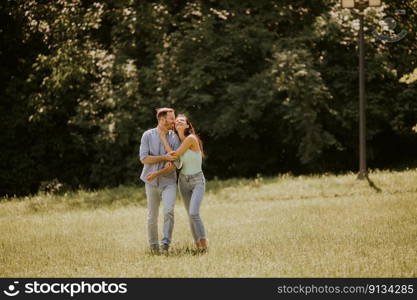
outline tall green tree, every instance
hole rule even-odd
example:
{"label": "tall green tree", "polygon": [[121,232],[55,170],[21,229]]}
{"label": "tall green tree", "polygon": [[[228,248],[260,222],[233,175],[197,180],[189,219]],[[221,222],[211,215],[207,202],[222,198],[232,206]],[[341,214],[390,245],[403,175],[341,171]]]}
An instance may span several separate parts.
{"label": "tall green tree", "polygon": [[[82,187],[95,188],[137,182],[140,168],[137,156],[141,133],[156,124],[155,107],[170,106],[189,115],[204,141],[207,157],[203,166],[208,177],[254,176],[260,174],[294,173],[355,170],[357,166],[358,122],[358,70],[357,15],[351,10],[341,9],[339,1],[323,0],[197,1],[175,0],[146,1],[134,0],[102,1],[87,0],[19,1],[6,0],[0,4],[1,22],[1,70],[0,111],[1,115],[0,194],[6,195],[34,193],[48,182],[60,182],[72,188]],[[413,150],[417,142],[413,127],[416,123],[416,82],[411,75],[416,68],[416,1],[385,0],[383,9],[368,9],[366,16],[366,69],[369,165],[380,168],[409,164],[415,159]],[[403,29],[407,31],[406,37],[396,43],[387,43],[377,39],[373,32],[394,35]],[[397,28],[390,32],[379,25],[389,15],[397,21]],[[402,8],[407,14],[395,14]]]}

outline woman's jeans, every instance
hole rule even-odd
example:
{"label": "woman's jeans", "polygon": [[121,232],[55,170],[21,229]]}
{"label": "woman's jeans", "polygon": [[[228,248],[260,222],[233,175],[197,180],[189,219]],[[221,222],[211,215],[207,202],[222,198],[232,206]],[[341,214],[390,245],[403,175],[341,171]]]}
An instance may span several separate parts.
{"label": "woman's jeans", "polygon": [[203,172],[201,172],[191,175],[184,175],[180,173],[178,182],[179,188],[189,219],[192,234],[195,242],[206,238],[204,226],[199,213],[205,190],[205,178]]}

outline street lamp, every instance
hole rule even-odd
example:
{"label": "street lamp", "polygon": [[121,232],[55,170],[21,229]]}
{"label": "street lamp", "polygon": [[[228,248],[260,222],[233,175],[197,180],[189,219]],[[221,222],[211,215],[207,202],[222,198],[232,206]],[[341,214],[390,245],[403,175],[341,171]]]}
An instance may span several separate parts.
{"label": "street lamp", "polygon": [[366,162],[366,115],[365,82],[364,49],[364,11],[368,7],[379,7],[383,4],[381,0],[341,0],[341,4],[343,8],[355,8],[359,10],[360,29],[359,30],[359,168],[358,179],[363,179],[367,178],[368,174]]}

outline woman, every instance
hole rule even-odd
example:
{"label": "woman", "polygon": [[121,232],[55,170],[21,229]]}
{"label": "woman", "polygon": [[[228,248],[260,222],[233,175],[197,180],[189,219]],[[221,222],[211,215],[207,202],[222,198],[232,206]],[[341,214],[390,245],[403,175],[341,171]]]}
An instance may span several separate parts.
{"label": "woman", "polygon": [[[175,124],[175,129],[181,141],[181,145],[176,151],[172,151],[165,134],[161,134],[160,137],[167,152],[180,159],[181,169],[178,182],[179,188],[189,219],[192,234],[197,247],[201,251],[206,251],[208,248],[208,240],[206,236],[204,226],[199,213],[205,190],[205,178],[202,169],[202,159],[204,155],[203,150],[202,143],[195,131],[191,123],[184,114],[179,114],[176,119]],[[168,168],[171,163],[167,163]]]}

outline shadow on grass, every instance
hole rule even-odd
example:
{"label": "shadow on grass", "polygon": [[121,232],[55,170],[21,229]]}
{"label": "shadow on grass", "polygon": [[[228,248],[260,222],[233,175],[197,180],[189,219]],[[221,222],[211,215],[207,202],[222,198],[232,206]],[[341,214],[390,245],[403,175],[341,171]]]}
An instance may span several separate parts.
{"label": "shadow on grass", "polygon": [[186,246],[172,247],[169,251],[163,252],[165,251],[153,252],[149,250],[146,252],[148,255],[155,256],[176,257],[191,256],[200,256],[205,254],[209,251],[203,251],[196,249],[196,248],[189,245],[184,245]]}
{"label": "shadow on grass", "polygon": [[382,192],[382,189],[375,185],[375,183],[368,177],[370,176],[366,176],[366,180],[368,181],[369,186],[375,190],[375,191],[379,193]]}

